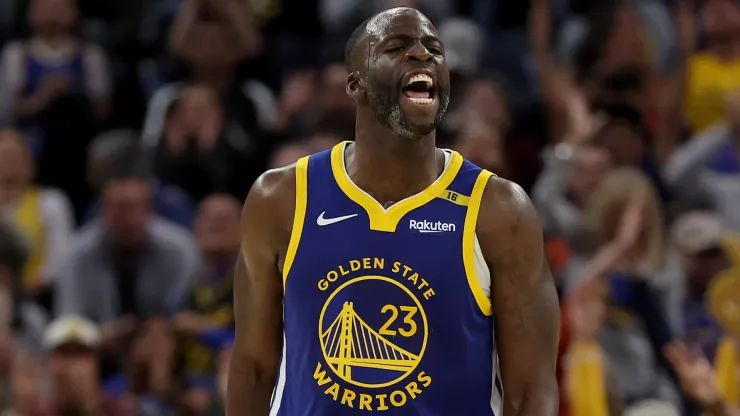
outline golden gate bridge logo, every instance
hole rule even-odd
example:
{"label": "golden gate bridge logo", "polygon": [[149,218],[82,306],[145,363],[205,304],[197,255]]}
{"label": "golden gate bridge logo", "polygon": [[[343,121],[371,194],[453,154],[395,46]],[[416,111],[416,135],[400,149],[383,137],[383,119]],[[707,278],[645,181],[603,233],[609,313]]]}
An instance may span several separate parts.
{"label": "golden gate bridge logo", "polygon": [[[420,303],[407,288],[394,280],[380,276],[367,276],[354,279],[340,286],[327,300],[320,318],[320,340],[326,362],[336,375],[349,383],[360,386],[374,388],[389,386],[405,378],[417,367],[424,353],[427,339],[427,324],[425,315]],[[372,280],[390,283],[407,293],[415,305],[414,307],[401,307],[401,311],[415,311],[405,319],[397,314],[398,309],[389,304],[383,308],[383,312],[389,312],[390,318],[380,330],[374,329],[356,313],[353,301],[344,301],[340,311],[328,326],[324,326],[325,314],[327,308],[337,293],[348,286],[363,280]],[[414,329],[413,333],[406,331],[406,336],[423,336],[420,351],[414,353],[400,347],[380,333],[386,331],[395,324],[402,325],[402,322],[411,323]],[[368,382],[361,374],[364,368],[388,373],[382,377],[382,382]],[[417,325],[409,321],[418,309],[422,324],[420,331],[416,331]],[[400,326],[397,332],[403,336],[404,330]]]}

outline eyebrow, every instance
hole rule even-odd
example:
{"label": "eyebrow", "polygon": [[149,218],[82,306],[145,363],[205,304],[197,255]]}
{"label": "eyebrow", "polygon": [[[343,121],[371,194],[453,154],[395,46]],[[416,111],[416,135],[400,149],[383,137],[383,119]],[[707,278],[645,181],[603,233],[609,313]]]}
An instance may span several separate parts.
{"label": "eyebrow", "polygon": [[[393,40],[414,41],[416,37],[405,34],[394,34],[386,37],[379,42],[379,44],[383,45]],[[430,42],[436,42],[441,43],[438,37],[434,35],[425,35],[420,38],[423,43]]]}

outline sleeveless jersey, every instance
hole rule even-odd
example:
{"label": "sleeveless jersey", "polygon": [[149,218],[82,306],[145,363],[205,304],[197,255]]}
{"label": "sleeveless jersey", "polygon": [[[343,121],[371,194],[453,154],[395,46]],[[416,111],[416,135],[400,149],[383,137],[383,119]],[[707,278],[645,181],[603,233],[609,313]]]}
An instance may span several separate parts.
{"label": "sleeveless jersey", "polygon": [[345,141],[330,150],[301,159],[296,166],[296,205],[293,229],[283,269],[284,297],[284,342],[278,378],[272,398],[270,416],[344,416],[381,412],[387,415],[500,416],[502,392],[498,374],[490,296],[490,274],[480,252],[475,231],[482,193],[492,174],[464,160],[458,153],[447,151],[445,172],[429,188],[386,209],[351,181],[344,166]]}

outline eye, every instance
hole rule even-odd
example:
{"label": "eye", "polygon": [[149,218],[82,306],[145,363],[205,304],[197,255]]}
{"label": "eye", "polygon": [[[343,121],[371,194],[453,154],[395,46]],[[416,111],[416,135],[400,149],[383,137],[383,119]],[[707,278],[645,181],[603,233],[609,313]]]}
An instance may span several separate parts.
{"label": "eye", "polygon": [[401,45],[393,45],[395,46],[390,46],[386,51],[390,53],[401,52],[405,50],[405,47]]}
{"label": "eye", "polygon": [[431,47],[427,49],[432,53],[436,55],[441,55],[442,53],[441,49],[436,47]]}

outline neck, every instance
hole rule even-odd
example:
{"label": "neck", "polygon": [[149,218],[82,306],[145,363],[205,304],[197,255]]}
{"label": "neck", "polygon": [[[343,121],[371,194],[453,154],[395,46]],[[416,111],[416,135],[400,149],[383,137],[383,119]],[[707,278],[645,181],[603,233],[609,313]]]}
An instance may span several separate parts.
{"label": "neck", "polygon": [[218,91],[222,91],[229,87],[232,80],[233,69],[229,66],[215,66],[204,66],[196,67],[194,70],[195,79],[200,82]]}
{"label": "neck", "polygon": [[70,40],[71,38],[70,34],[66,32],[57,32],[49,31],[49,32],[37,34],[36,38],[51,46],[57,46],[61,44]]}
{"label": "neck", "polygon": [[[372,195],[382,203],[395,202],[423,190],[436,180],[441,170],[436,148],[434,132],[417,140],[411,140],[394,136],[390,130],[379,125],[373,116],[369,117],[357,117],[356,142],[345,155],[347,171],[351,179],[360,187]],[[371,118],[371,123],[362,122]]]}

